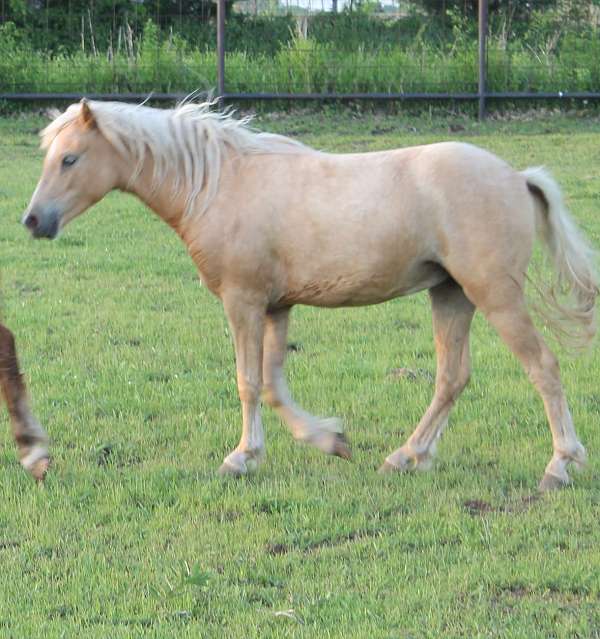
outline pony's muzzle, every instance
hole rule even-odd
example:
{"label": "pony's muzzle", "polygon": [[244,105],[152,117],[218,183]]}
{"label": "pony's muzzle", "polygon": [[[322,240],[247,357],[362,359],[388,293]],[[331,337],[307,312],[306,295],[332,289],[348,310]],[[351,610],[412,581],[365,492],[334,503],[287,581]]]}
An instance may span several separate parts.
{"label": "pony's muzzle", "polygon": [[22,222],[26,227],[26,228],[32,232],[35,231],[39,224],[39,221],[37,216],[33,214],[26,214],[23,218]]}
{"label": "pony's muzzle", "polygon": [[60,224],[60,216],[55,208],[43,213],[37,210],[31,210],[26,212],[22,220],[23,225],[28,229],[35,238],[43,238],[52,239],[56,237],[58,233]]}

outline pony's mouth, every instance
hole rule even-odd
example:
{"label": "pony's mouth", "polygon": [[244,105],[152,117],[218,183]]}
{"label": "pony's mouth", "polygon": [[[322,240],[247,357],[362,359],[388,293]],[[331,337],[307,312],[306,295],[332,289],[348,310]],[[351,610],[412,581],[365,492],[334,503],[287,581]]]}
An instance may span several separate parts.
{"label": "pony's mouth", "polygon": [[34,213],[29,213],[23,218],[22,222],[31,233],[34,238],[38,239],[42,238],[49,239],[54,239],[58,234],[60,227],[60,217],[57,212],[53,212],[42,217]]}

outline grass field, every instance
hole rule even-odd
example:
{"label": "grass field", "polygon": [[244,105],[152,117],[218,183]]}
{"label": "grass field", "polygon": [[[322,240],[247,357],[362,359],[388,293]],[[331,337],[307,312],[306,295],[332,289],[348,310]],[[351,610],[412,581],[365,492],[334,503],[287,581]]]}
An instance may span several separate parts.
{"label": "grass field", "polygon": [[[44,485],[39,487],[18,467],[5,413],[0,442],[0,638],[61,637],[390,638],[453,637],[600,637],[600,369],[597,350],[575,361],[561,354],[563,377],[578,431],[590,455],[590,464],[571,487],[540,499],[531,499],[552,450],[542,404],[515,360],[479,316],[472,331],[473,379],[455,408],[432,472],[388,477],[377,476],[375,468],[411,431],[431,398],[435,366],[427,294],[368,308],[332,311],[296,308],[290,338],[297,345],[288,362],[289,382],[299,402],[317,414],[342,416],[355,454],[351,462],[328,458],[295,442],[272,412],[264,409],[268,459],[255,477],[224,481],[215,474],[222,459],[239,441],[240,422],[231,339],[219,302],[200,286],[193,265],[173,232],[129,196],[111,195],[53,242],[33,242],[17,223],[39,176],[42,161],[35,132],[44,122],[36,116],[0,120],[0,264],[3,318],[15,334],[37,414],[51,435],[54,466]],[[335,151],[380,149],[460,137],[496,152],[519,167],[545,164],[561,182],[572,211],[596,245],[600,245],[600,121],[565,115],[478,124],[455,117],[414,120],[403,116],[302,113],[264,116],[258,126],[294,135],[315,146]],[[413,370],[413,377],[393,375],[401,366]]]}

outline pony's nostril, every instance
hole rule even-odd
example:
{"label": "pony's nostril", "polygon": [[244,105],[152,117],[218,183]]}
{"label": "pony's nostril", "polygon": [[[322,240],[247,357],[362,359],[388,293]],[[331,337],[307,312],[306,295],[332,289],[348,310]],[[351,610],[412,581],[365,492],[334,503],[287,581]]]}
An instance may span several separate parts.
{"label": "pony's nostril", "polygon": [[32,230],[36,229],[39,223],[39,221],[36,215],[32,214],[28,215],[24,221],[25,226],[30,230]]}

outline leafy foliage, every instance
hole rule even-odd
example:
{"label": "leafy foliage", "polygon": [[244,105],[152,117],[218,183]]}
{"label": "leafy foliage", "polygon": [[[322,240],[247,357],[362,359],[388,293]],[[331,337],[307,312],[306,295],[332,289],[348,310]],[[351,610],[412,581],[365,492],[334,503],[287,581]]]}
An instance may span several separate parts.
{"label": "leafy foliage", "polygon": [[[231,15],[227,23],[226,89],[231,92],[400,92],[404,91],[457,92],[474,90],[477,74],[477,24],[466,9],[470,3],[447,1],[443,13],[424,3],[411,5],[412,9],[400,18],[373,17],[365,7],[335,15],[325,12],[300,20],[290,15]],[[212,90],[216,84],[215,26],[200,2],[182,3],[179,16],[168,12],[170,5],[163,3],[155,16],[149,4],[121,0],[108,20],[109,3],[97,2],[93,12],[75,13],[86,6],[83,0],[73,1],[70,13],[65,14],[64,5],[29,16],[29,3],[10,5],[14,21],[0,25],[0,91],[34,91],[135,92]],[[565,0],[547,0],[544,5],[504,0],[492,3],[488,57],[489,85],[490,90],[571,91],[598,90],[599,29],[590,18],[591,2],[576,3]],[[42,28],[40,14],[48,16]]]}

